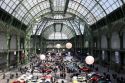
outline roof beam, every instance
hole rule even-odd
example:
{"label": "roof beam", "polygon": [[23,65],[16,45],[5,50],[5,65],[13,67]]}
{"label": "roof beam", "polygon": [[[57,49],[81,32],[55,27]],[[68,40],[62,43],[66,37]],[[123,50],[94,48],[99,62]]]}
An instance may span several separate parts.
{"label": "roof beam", "polygon": [[40,35],[42,35],[42,32],[43,30],[46,26],[48,22],[47,20],[44,25]]}
{"label": "roof beam", "polygon": [[53,4],[52,0],[49,0],[50,5],[50,9],[52,13],[53,16]]}
{"label": "roof beam", "polygon": [[64,16],[66,13],[68,8],[69,0],[66,0],[64,12]]}
{"label": "roof beam", "polygon": [[44,19],[49,20],[55,20],[53,21],[58,20],[74,20],[75,18],[76,17],[72,17],[60,19],[56,19],[44,17]]}
{"label": "roof beam", "polygon": [[61,27],[60,32],[62,32],[63,24],[64,23],[61,23]]}
{"label": "roof beam", "polygon": [[37,28],[35,34],[36,35],[41,26],[46,22],[44,21],[43,20],[39,27],[37,24]]}
{"label": "roof beam", "polygon": [[75,29],[70,20],[68,20],[68,21],[75,33],[75,35],[77,35]]}
{"label": "roof beam", "polygon": [[[44,35],[44,32],[45,32],[49,30],[49,34],[50,34],[50,32],[56,32],[56,29],[54,29],[54,27],[56,25],[56,23],[49,25],[49,26],[46,26],[46,28],[42,31]],[[68,24],[64,24],[62,23],[63,26],[67,26],[67,28],[62,28],[62,32],[64,32],[64,33],[67,32],[67,28],[70,30],[70,32],[74,32],[74,33],[72,34],[77,35],[75,34],[75,30],[72,28],[72,26],[69,26],[70,24],[69,25]],[[66,29],[66,31],[63,30]],[[67,21],[68,22],[68,21]],[[53,28],[53,29],[52,28]],[[69,31],[68,32],[69,32]]]}
{"label": "roof beam", "polygon": [[76,21],[73,20],[72,22],[74,23],[81,35],[82,35],[82,33],[80,27],[80,21],[79,21],[77,26]]}
{"label": "roof beam", "polygon": [[54,32],[56,32],[56,23],[53,24],[54,28]]}
{"label": "roof beam", "polygon": [[[43,24],[43,27],[40,28],[38,31],[41,31],[40,33],[42,34],[42,32],[46,26],[48,22],[48,20]],[[41,28],[42,28],[42,29]],[[41,30],[40,29],[41,29]]]}

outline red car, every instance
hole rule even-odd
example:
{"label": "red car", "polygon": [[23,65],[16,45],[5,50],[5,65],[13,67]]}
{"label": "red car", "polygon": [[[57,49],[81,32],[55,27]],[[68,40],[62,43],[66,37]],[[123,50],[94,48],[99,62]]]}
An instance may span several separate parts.
{"label": "red car", "polygon": [[47,72],[45,73],[49,72],[52,72],[52,69],[42,69],[42,72]]}
{"label": "red car", "polygon": [[14,81],[11,83],[27,83],[24,81]]}
{"label": "red car", "polygon": [[79,69],[82,70],[84,72],[90,72],[91,70],[91,69],[87,67],[83,67]]}
{"label": "red car", "polygon": [[89,80],[90,83],[92,82],[93,83],[93,82],[98,83],[98,80],[103,76],[98,75],[100,74],[96,74],[92,76]]}

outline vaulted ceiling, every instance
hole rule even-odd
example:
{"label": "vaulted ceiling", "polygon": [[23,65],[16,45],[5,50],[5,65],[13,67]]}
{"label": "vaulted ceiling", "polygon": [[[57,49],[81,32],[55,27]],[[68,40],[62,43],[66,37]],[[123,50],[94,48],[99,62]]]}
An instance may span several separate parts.
{"label": "vaulted ceiling", "polygon": [[[75,35],[80,35],[84,34],[84,30],[86,26],[87,25],[91,25],[95,23],[118,8],[122,6],[125,2],[125,0],[1,0],[0,3],[0,7],[13,16],[26,25],[32,30],[33,35],[44,35],[45,38],[49,38],[49,35],[52,35],[50,34],[58,32],[66,34],[68,38],[69,39]],[[32,24],[32,28],[31,26]]]}

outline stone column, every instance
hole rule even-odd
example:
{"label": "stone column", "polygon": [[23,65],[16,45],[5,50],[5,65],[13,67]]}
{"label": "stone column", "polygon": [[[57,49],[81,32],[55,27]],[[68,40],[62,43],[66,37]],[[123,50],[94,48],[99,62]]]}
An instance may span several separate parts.
{"label": "stone column", "polygon": [[[121,32],[120,34],[119,32],[120,44],[120,50],[122,50],[123,50],[123,42],[124,44],[123,39],[123,32]],[[123,65],[124,61],[124,53],[123,53],[120,51],[120,61],[121,67]]]}
{"label": "stone column", "polygon": [[7,61],[6,66],[8,70],[9,67],[9,60],[10,62],[9,56],[10,44],[11,38],[10,34],[7,33],[6,35],[7,41]]}
{"label": "stone column", "polygon": [[107,45],[109,52],[107,58],[109,63],[110,61],[111,49],[111,35],[107,35],[106,38],[107,36],[107,41],[108,47]]}
{"label": "stone column", "polygon": [[16,43],[17,51],[17,67],[20,63],[20,57],[19,53],[20,49],[20,38],[21,37],[17,36],[16,37],[17,45]]}

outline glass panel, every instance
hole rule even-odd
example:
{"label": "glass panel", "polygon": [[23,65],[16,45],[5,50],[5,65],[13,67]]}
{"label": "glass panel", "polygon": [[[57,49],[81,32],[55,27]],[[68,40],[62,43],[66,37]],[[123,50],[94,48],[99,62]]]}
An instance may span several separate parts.
{"label": "glass panel", "polygon": [[4,1],[1,6],[1,8],[5,9],[7,5]]}
{"label": "glass panel", "polygon": [[0,7],[3,1],[1,0],[0,3]]}
{"label": "glass panel", "polygon": [[58,40],[63,39],[68,39],[67,35],[63,33],[59,32],[54,32],[56,33],[51,33],[53,34],[49,35],[48,39],[53,39],[57,40],[58,38]]}
{"label": "glass panel", "polygon": [[[69,5],[68,5],[69,8],[73,9],[72,11],[70,10],[71,13],[73,10],[77,10],[74,13],[77,15],[81,18],[81,15],[82,15],[83,19],[86,18],[86,20],[89,24],[93,24],[94,22],[96,22],[96,19],[94,18],[94,15],[92,15],[90,11],[88,11],[88,9],[87,9],[88,7],[85,7],[86,5],[89,6],[89,5],[92,1],[88,2],[83,6],[83,2],[81,2],[82,3],[82,5],[79,4],[76,0],[75,2],[71,1],[69,2]],[[79,12],[79,14],[81,14],[80,16],[78,14],[77,11]],[[86,17],[86,15],[91,17],[88,18],[88,17]],[[93,19],[95,19],[94,21]],[[84,0],[85,1],[85,0]],[[88,1],[88,0],[87,1]],[[88,4],[88,5],[87,5]],[[67,10],[68,11],[68,10]],[[89,14],[90,14],[90,15]],[[84,17],[85,16],[85,17]]]}
{"label": "glass panel", "polygon": [[[110,13],[122,5],[123,5],[121,1],[122,0],[69,0],[69,2],[67,12],[73,13],[74,14],[85,20],[85,21],[89,23],[87,24],[92,24],[104,17],[105,15]],[[20,0],[0,0],[0,5],[2,9],[3,9],[14,16],[19,20],[25,23],[26,24],[27,24],[32,21],[36,19],[35,18],[40,16],[41,15],[45,14],[46,12],[50,12],[50,5],[49,0],[22,0],[24,1]],[[50,0],[52,1],[51,6],[52,4],[52,9],[55,11],[59,11],[63,12],[65,8],[65,6],[66,0]],[[61,14],[60,16],[56,16],[53,18],[62,18]],[[125,0],[122,1],[125,3]],[[106,12],[106,13],[104,12],[105,10]]]}
{"label": "glass panel", "polygon": [[104,9],[107,13],[108,14],[112,12],[114,10],[121,6],[121,0],[100,0],[99,2]]}
{"label": "glass panel", "polygon": [[64,11],[66,0],[53,0],[53,3],[52,1],[54,8],[53,7],[54,11]]}
{"label": "glass panel", "polygon": [[56,32],[60,32],[61,30],[61,24],[56,24],[55,26]]}
{"label": "glass panel", "polygon": [[123,0],[124,2],[125,4],[125,0]]}

